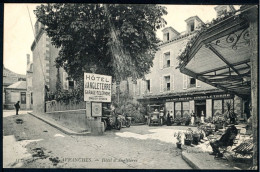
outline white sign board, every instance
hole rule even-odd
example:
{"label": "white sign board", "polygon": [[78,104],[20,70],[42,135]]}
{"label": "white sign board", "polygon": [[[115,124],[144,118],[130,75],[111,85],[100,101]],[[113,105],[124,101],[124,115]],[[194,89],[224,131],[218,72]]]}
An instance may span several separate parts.
{"label": "white sign board", "polygon": [[84,101],[99,102],[111,102],[111,86],[112,78],[111,76],[95,74],[91,73],[84,73]]}

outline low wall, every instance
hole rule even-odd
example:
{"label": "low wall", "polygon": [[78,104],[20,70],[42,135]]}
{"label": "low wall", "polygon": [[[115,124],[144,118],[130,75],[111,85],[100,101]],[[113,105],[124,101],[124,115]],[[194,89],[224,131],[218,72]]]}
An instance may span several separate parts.
{"label": "low wall", "polygon": [[61,111],[74,110],[85,109],[86,107],[86,106],[85,102],[81,102],[77,103],[73,102],[70,101],[68,104],[60,102],[55,101],[57,100],[51,100],[53,101],[48,101],[44,102],[46,103],[46,112],[54,112]]}
{"label": "low wall", "polygon": [[44,114],[45,117],[50,118],[59,124],[72,130],[73,131],[78,132],[82,132],[85,130],[89,130],[87,123],[86,112],[85,110],[70,110],[72,111],[54,112],[49,112]]}

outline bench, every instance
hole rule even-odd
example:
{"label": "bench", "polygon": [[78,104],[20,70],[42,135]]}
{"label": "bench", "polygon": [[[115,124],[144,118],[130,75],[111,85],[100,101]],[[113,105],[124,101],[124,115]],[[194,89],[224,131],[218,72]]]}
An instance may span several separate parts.
{"label": "bench", "polygon": [[244,142],[240,144],[232,150],[235,152],[235,156],[238,157],[236,156],[241,155],[243,157],[248,157],[248,155],[251,159],[253,155],[253,139],[250,138],[250,139],[245,140]]}

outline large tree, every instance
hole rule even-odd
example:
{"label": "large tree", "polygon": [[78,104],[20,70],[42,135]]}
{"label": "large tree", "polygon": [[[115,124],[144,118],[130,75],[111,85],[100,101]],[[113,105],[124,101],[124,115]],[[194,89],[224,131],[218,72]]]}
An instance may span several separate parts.
{"label": "large tree", "polygon": [[149,4],[150,5],[132,4],[49,4],[38,6],[34,11],[39,21],[44,24],[47,34],[51,39],[53,45],[61,49],[56,60],[57,65],[64,68],[72,78],[76,79],[83,78],[83,72],[90,72],[90,66],[97,66],[97,73],[110,75],[118,81],[123,80],[130,76],[134,79],[141,78],[146,74],[153,65],[153,61],[159,40],[156,36],[155,31],[165,25],[166,21],[161,17],[167,14],[166,8],[161,6]]}

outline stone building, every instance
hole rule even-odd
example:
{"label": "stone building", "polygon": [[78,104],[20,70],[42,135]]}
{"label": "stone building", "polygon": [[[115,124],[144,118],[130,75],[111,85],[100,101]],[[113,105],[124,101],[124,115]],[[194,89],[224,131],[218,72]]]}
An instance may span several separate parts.
{"label": "stone building", "polygon": [[33,93],[32,86],[33,70],[33,63],[34,62],[30,61],[30,56],[31,55],[27,54],[27,62],[26,77],[26,109],[32,109],[33,103]]}
{"label": "stone building", "polygon": [[62,85],[62,89],[67,90],[73,89],[75,85],[75,82],[67,79],[68,76],[64,69],[60,68],[59,71],[56,67],[55,62],[56,57],[58,56],[59,50],[51,44],[51,40],[43,29],[44,27],[38,20],[35,24],[36,41],[37,42],[33,41],[31,49],[33,56],[33,68],[32,81],[33,103],[33,110],[36,112],[45,112],[45,100],[47,92],[56,92],[57,73],[59,72],[60,77]]}
{"label": "stone building", "polygon": [[3,81],[4,79],[3,90],[3,94],[4,100],[3,104],[5,109],[14,109],[14,104],[18,101],[20,101],[22,110],[28,110],[32,109],[32,102],[33,104],[32,97],[32,66],[33,68],[32,63],[30,60],[30,56],[31,55],[27,54],[27,64],[26,75],[23,75],[17,74],[5,68],[4,69],[4,74]]}
{"label": "stone building", "polygon": [[[188,115],[193,111],[197,116],[201,116],[202,111],[207,117],[211,117],[215,115],[222,114],[227,110],[226,102],[230,102],[239,116],[243,118],[244,106],[240,97],[203,82],[195,78],[181,73],[178,68],[179,62],[177,58],[179,54],[186,46],[190,39],[192,39],[197,33],[198,28],[205,23],[197,16],[192,16],[185,20],[186,24],[186,30],[183,32],[177,32],[173,27],[168,27],[162,30],[163,40],[159,45],[160,50],[156,52],[151,72],[145,76],[145,80],[141,79],[138,79],[135,85],[130,79],[128,82],[125,81],[121,83],[121,90],[126,90],[126,83],[129,83],[129,89],[135,99],[147,106],[149,105],[156,104],[162,105],[165,112],[172,111],[175,117]],[[217,14],[219,14],[219,10],[229,12],[234,10],[233,6],[217,6],[215,9]]]}
{"label": "stone building", "polygon": [[[24,75],[18,74],[4,67],[3,68],[3,85],[2,90],[3,88],[3,93],[2,98],[3,96],[3,108],[6,109],[12,109],[14,108],[12,102],[16,101],[18,101],[18,98],[16,98],[12,97],[12,101],[11,100],[10,93],[6,94],[6,88],[17,82],[22,81],[26,81],[26,76]],[[19,99],[20,101],[20,97],[19,95]]]}

